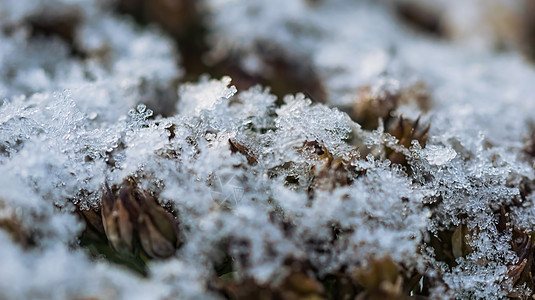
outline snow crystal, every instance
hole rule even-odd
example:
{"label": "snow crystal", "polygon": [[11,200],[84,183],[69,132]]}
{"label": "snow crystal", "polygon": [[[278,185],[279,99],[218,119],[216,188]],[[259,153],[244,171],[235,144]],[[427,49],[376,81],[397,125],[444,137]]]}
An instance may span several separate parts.
{"label": "snow crystal", "polygon": [[449,162],[457,156],[457,154],[454,149],[451,148],[439,147],[435,145],[430,145],[426,147],[424,155],[429,164],[438,166],[443,165]]}

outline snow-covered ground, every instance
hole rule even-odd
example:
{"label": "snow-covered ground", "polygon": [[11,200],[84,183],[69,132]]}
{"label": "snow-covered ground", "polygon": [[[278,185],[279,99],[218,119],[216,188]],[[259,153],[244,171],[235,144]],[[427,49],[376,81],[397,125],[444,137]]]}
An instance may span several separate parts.
{"label": "snow-covered ground", "polygon": [[[219,287],[214,287],[218,267],[230,256],[235,278],[254,281],[258,286],[276,286],[293,272],[291,261],[309,265],[305,275],[320,281],[333,274],[347,274],[368,295],[375,292],[355,276],[378,260],[392,261],[400,281],[423,278],[413,291],[392,288],[389,292],[426,295],[432,298],[500,298],[533,294],[531,234],[535,228],[533,155],[528,154],[535,109],[535,70],[518,51],[497,52],[490,46],[503,36],[487,24],[487,5],[474,0],[451,5],[451,1],[435,1],[453,37],[448,39],[419,34],[394,17],[393,4],[404,1],[203,0],[203,11],[208,14],[212,62],[233,55],[244,70],[253,74],[271,71],[263,56],[268,52],[306,62],[316,71],[324,86],[327,100],[321,105],[299,94],[277,99],[266,86],[237,91],[230,77],[212,79],[206,76],[193,83],[181,83],[180,57],[171,40],[156,27],[141,28],[100,1],[0,1],[0,203],[0,298],[13,299],[105,299],[222,298]],[[106,185],[118,187],[129,177],[174,215],[182,243],[173,256],[163,259],[145,259],[149,273],[144,277],[79,245],[86,226],[78,211],[99,210]],[[71,20],[68,37],[34,35],[37,25],[60,19]],[[411,133],[396,135],[399,115],[430,129],[416,141]],[[517,5],[502,1],[508,16],[522,10]],[[371,120],[362,113],[381,112],[371,117],[372,127],[353,120]],[[461,11],[471,11],[471,17],[459,17]],[[327,288],[318,293],[327,296]]]}

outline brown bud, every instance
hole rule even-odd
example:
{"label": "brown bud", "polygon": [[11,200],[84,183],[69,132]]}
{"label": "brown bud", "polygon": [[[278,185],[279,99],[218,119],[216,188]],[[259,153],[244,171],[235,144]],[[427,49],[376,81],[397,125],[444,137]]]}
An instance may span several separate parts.
{"label": "brown bud", "polygon": [[412,140],[417,140],[423,148],[427,141],[428,136],[428,132],[430,128],[430,124],[424,127],[420,126],[420,118],[417,118],[414,122],[410,120],[403,118],[403,116],[399,116],[388,128],[388,132],[399,140],[399,144],[407,148],[411,145]]}
{"label": "brown bud", "polygon": [[[106,185],[106,192],[103,196],[102,203],[102,219],[106,235],[112,247],[120,253],[125,252],[134,253],[133,242],[133,225],[131,221],[132,216],[130,215],[136,211],[127,211],[128,204],[125,205],[124,201],[129,201],[129,199],[124,197],[117,199],[107,184]],[[121,192],[123,192],[124,186],[124,182],[121,188]]]}
{"label": "brown bud", "polygon": [[345,186],[350,184],[349,173],[347,167],[350,164],[340,158],[332,159],[325,159],[313,168],[314,174],[312,187],[316,190],[323,190],[332,191],[338,187]]}
{"label": "brown bud", "polygon": [[102,218],[106,235],[113,248],[119,252],[136,253],[139,248],[135,241],[139,240],[142,248],[149,256],[162,258],[171,256],[179,245],[178,238],[178,226],[173,216],[159,205],[156,200],[139,190],[134,180],[130,178],[122,182],[117,199],[107,184],[106,191],[102,201]]}
{"label": "brown bud", "polygon": [[287,277],[284,281],[280,288],[283,295],[286,295],[288,299],[324,299],[323,295],[324,293],[324,288],[320,282],[304,273],[300,273],[294,272]]}
{"label": "brown bud", "polygon": [[[388,129],[388,133],[397,138],[398,140],[398,145],[408,148],[410,147],[413,140],[417,140],[421,147],[425,147],[427,140],[428,136],[428,132],[430,128],[430,124],[424,127],[420,126],[420,118],[416,119],[414,122],[410,120],[403,118],[403,116],[399,116],[397,119],[393,119]],[[393,149],[388,149],[386,153],[387,153],[387,158],[394,163],[399,164],[406,165],[407,161],[404,154]]]}
{"label": "brown bud", "polygon": [[141,197],[141,205],[142,211],[138,219],[138,225],[141,244],[146,253],[151,256],[163,258],[171,256],[179,245],[178,240],[177,224],[173,217],[166,211],[151,197]]}
{"label": "brown bud", "polygon": [[333,156],[326,147],[317,141],[307,141],[300,147],[296,147],[297,151],[311,162],[313,161],[317,163],[312,167],[310,175],[312,179],[309,186],[310,190],[308,191],[320,190],[329,191],[331,192],[338,187],[345,186],[351,183],[350,176],[350,160],[359,156],[356,148],[347,153],[348,159]]}
{"label": "brown bud", "polygon": [[366,267],[362,267],[356,270],[354,274],[354,277],[359,284],[364,288],[368,299],[402,299],[402,289],[403,277],[401,276],[397,267],[390,257],[383,257],[385,258],[372,260]]}
{"label": "brown bud", "polygon": [[87,227],[91,228],[99,234],[105,235],[105,230],[103,226],[102,215],[99,211],[96,211],[92,209],[87,210],[83,210],[77,207],[77,211],[81,217],[85,220]]}
{"label": "brown bud", "polygon": [[391,88],[386,84],[383,86],[372,87],[370,86],[365,86],[359,89],[356,99],[352,114],[352,119],[361,125],[365,129],[373,129],[377,128],[379,118],[387,120],[392,112],[398,108],[400,96],[398,88]]}

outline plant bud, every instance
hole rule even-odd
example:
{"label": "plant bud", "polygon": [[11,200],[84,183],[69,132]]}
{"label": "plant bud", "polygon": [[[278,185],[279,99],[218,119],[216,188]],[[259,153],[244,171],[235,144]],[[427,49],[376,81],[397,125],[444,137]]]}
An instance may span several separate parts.
{"label": "plant bud", "polygon": [[142,212],[139,217],[138,222],[140,238],[142,246],[146,253],[151,256],[163,258],[171,256],[179,245],[178,238],[177,224],[173,217],[166,211],[151,197],[141,197],[141,204]]}
{"label": "plant bud", "polygon": [[106,185],[106,192],[103,196],[102,203],[102,219],[106,235],[112,247],[120,253],[126,252],[134,254],[133,241],[133,225],[131,221],[131,213],[126,208],[128,204],[125,205],[124,201],[129,201],[129,197],[124,197],[123,189],[125,188],[124,183],[121,187],[121,191],[119,199],[116,198],[107,184]]}
{"label": "plant bud", "polygon": [[[139,245],[149,256],[163,258],[171,256],[179,245],[178,234],[178,226],[173,216],[159,205],[156,200],[139,190],[134,180],[130,178],[122,182],[117,199],[107,184],[106,191],[102,201],[102,219],[106,235],[112,247],[118,252],[134,254],[139,250]],[[137,239],[140,243],[136,244]]]}

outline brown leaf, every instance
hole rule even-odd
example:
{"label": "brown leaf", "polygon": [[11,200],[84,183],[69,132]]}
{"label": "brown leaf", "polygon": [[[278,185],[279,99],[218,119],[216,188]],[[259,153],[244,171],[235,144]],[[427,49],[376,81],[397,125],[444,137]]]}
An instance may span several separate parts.
{"label": "brown leaf", "polygon": [[511,279],[514,285],[518,280],[519,280],[526,265],[527,261],[527,259],[523,259],[521,263],[518,265],[516,265],[508,267],[508,270],[507,277]]}
{"label": "brown leaf", "polygon": [[452,248],[452,252],[455,258],[463,257],[472,252],[472,248],[468,243],[467,237],[469,234],[467,226],[461,223],[456,229],[453,234],[451,238]]}
{"label": "brown leaf", "polygon": [[231,152],[233,153],[237,153],[237,152],[245,156],[249,164],[255,166],[258,162],[256,156],[243,145],[229,138],[228,140],[230,147]]}

